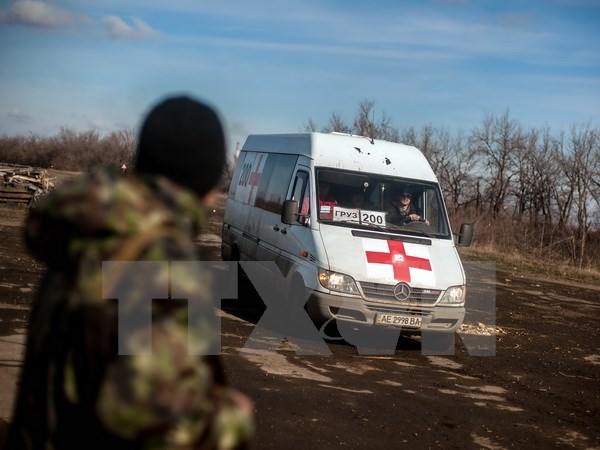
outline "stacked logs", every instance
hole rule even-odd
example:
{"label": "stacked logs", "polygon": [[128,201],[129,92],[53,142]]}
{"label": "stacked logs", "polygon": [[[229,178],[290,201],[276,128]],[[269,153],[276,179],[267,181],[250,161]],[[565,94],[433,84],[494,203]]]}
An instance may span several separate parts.
{"label": "stacked logs", "polygon": [[37,169],[25,166],[7,165],[0,164],[0,202],[5,203],[16,203],[31,204],[38,197],[54,187],[52,180],[55,180],[49,177],[47,171],[42,169]]}

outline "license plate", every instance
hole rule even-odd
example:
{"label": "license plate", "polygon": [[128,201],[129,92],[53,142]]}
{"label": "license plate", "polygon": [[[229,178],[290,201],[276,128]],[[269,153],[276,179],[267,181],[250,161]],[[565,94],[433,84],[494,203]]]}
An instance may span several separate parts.
{"label": "license plate", "polygon": [[393,314],[383,313],[379,313],[376,315],[375,322],[376,324],[396,326],[405,327],[416,328],[420,328],[422,321],[422,317],[418,316],[404,315]]}

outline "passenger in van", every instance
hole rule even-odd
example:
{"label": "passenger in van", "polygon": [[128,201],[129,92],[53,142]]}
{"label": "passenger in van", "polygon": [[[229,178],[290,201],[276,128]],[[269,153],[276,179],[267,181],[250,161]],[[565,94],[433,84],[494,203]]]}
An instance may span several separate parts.
{"label": "passenger in van", "polygon": [[359,209],[363,207],[365,202],[363,189],[358,188],[353,190],[352,190],[349,195],[347,204],[350,208],[354,208]]}
{"label": "passenger in van", "polygon": [[399,225],[405,225],[411,222],[418,221],[424,222],[425,224],[429,225],[429,220],[422,218],[422,212],[417,206],[412,203],[412,193],[406,190],[401,190],[396,197],[396,202],[391,204],[387,209],[387,220],[392,223]]}
{"label": "passenger in van", "polygon": [[331,188],[331,184],[328,182],[319,180],[319,205],[326,205],[333,206],[337,205],[337,202],[330,192]]}
{"label": "passenger in van", "polygon": [[318,211],[320,219],[329,220],[333,219],[333,207],[338,205],[337,200],[330,194],[331,187],[330,183],[319,179],[318,187],[319,203]]}

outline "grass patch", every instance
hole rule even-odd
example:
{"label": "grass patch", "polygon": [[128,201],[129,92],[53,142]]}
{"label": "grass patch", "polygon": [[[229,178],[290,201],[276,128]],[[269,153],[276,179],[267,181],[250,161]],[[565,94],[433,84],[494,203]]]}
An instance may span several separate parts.
{"label": "grass patch", "polygon": [[558,278],[569,281],[600,286],[600,270],[593,268],[584,268],[580,269],[568,264],[563,261],[549,261],[541,260],[532,255],[524,255],[515,251],[501,251],[495,248],[488,246],[482,246],[480,247],[458,247],[460,256],[466,260],[477,261],[491,261],[495,262],[498,269],[514,272],[517,271],[531,276],[556,279]]}

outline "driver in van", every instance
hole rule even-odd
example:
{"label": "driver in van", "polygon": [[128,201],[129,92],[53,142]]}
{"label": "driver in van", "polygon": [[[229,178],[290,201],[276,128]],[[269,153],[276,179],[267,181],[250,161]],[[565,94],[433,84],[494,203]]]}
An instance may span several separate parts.
{"label": "driver in van", "polygon": [[392,223],[399,225],[404,225],[416,221],[424,222],[428,226],[430,222],[422,217],[422,212],[417,206],[412,203],[412,193],[405,189],[399,192],[396,199],[397,201],[391,204],[387,211],[387,220]]}

